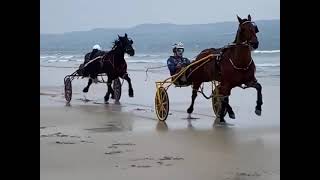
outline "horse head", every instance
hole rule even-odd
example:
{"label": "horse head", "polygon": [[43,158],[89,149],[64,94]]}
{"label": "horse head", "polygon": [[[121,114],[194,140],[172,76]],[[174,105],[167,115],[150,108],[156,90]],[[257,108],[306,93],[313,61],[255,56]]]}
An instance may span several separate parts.
{"label": "horse head", "polygon": [[132,46],[133,42],[133,41],[130,37],[129,39],[127,35],[125,32],[125,36],[122,37],[118,35],[118,40],[116,40],[115,45],[120,48],[123,52],[129,54],[130,56],[134,56],[135,52],[135,51]]}
{"label": "horse head", "polygon": [[236,36],[235,43],[248,43],[253,49],[257,49],[259,45],[259,43],[258,39],[256,35],[259,31],[257,25],[253,22],[251,21],[251,17],[249,14],[247,19],[242,19],[238,16],[237,16],[239,24],[238,29],[237,35]]}

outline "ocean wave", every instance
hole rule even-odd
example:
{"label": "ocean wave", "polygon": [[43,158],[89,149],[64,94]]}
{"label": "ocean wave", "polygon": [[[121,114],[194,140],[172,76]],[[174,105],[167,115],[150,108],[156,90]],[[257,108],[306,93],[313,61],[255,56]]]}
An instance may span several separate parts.
{"label": "ocean wave", "polygon": [[62,55],[64,56],[60,56],[60,58],[70,59],[74,57],[73,55]]}
{"label": "ocean wave", "polygon": [[130,55],[126,54],[125,55],[126,60],[128,58],[158,58],[162,56],[163,55],[149,54],[137,54],[133,56],[128,56]]}
{"label": "ocean wave", "polygon": [[40,56],[40,59],[55,58],[57,58],[57,56]]}
{"label": "ocean wave", "polygon": [[47,65],[40,65],[40,67],[44,67],[55,68],[69,68],[76,69],[79,67],[73,66],[61,66]]}
{"label": "ocean wave", "polygon": [[159,57],[162,55],[152,54],[136,54],[135,57]]}
{"label": "ocean wave", "polygon": [[[166,64],[166,61],[158,59],[156,60],[148,60],[134,59],[131,59],[127,60],[127,63],[131,64]],[[48,62],[50,63],[55,62],[59,62],[63,63],[68,62],[79,62],[83,63],[84,60],[82,59],[50,59],[43,62]],[[259,67],[280,67],[280,63],[257,63],[256,66]]]}
{"label": "ocean wave", "polygon": [[[71,60],[71,59],[75,61],[83,61],[84,57],[84,55],[40,55],[40,59],[42,60],[51,59],[56,59],[54,60],[60,59],[64,59]],[[124,59],[153,59],[161,57],[161,55],[149,54],[137,54],[134,56],[130,56],[126,54],[125,55]],[[63,62],[65,62],[64,60]]]}
{"label": "ocean wave", "polygon": [[[166,54],[145,54],[141,53],[143,54],[137,54],[134,56],[130,56],[126,55],[125,58],[128,64],[164,64],[164,66],[167,62],[167,58]],[[84,59],[83,55],[79,54],[52,54],[54,55],[48,54],[50,55],[48,55],[44,54],[40,55],[40,61],[44,63],[62,63],[62,64],[70,62],[79,63],[83,63]],[[264,56],[263,54],[269,54],[280,53],[280,50],[261,50],[259,51],[254,51],[254,54],[256,54],[255,60],[256,66],[261,68],[276,67],[280,67],[280,65],[279,60],[275,61],[272,59],[265,61],[265,58],[269,58]],[[263,59],[257,59],[260,57],[259,53]],[[272,60],[271,62],[269,61]]]}
{"label": "ocean wave", "polygon": [[262,51],[257,50],[255,51],[254,52],[254,53],[259,54],[267,54],[276,53],[280,53],[280,50],[260,50]]}
{"label": "ocean wave", "polygon": [[263,63],[261,64],[256,64],[257,67],[280,67],[280,63]]}
{"label": "ocean wave", "polygon": [[60,60],[56,59],[52,59],[50,60],[45,61],[47,62],[58,62]]}
{"label": "ocean wave", "polygon": [[62,62],[75,61],[73,60],[61,59],[56,61],[58,62]]}
{"label": "ocean wave", "polygon": [[154,61],[150,60],[152,61],[148,60],[128,60],[127,63],[160,63],[158,62],[162,63],[159,61]]}

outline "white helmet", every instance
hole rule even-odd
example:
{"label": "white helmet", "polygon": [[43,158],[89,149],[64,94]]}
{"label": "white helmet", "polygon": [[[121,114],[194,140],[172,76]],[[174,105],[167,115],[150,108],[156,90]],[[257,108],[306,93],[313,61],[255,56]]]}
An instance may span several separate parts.
{"label": "white helmet", "polygon": [[101,50],[101,49],[100,45],[97,44],[93,46],[93,49]]}
{"label": "white helmet", "polygon": [[175,43],[173,46],[173,50],[172,48],[173,52],[174,53],[179,56],[182,56],[184,51],[184,46],[182,42],[177,42],[179,43]]}
{"label": "white helmet", "polygon": [[184,46],[182,42],[177,42],[179,43],[175,43],[173,46],[173,48],[180,49],[178,48],[184,49]]}

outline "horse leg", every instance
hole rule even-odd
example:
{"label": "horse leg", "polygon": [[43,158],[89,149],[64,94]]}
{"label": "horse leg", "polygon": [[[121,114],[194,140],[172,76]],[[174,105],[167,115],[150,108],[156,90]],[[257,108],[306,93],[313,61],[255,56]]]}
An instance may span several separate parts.
{"label": "horse leg", "polygon": [[111,99],[115,99],[114,95],[114,91],[112,91],[111,94]]}
{"label": "horse leg", "polygon": [[224,97],[220,97],[221,107],[219,114],[220,122],[224,123],[226,122],[224,118],[224,116],[225,116],[223,112],[224,112],[227,105],[228,104],[227,101],[228,96],[222,96]]}
{"label": "horse leg", "polygon": [[195,100],[196,99],[198,90],[201,84],[202,83],[194,83],[193,86],[192,95],[192,99],[190,107],[187,109],[187,113],[189,114],[189,117],[191,117],[191,113],[193,112],[194,108],[193,108]]}
{"label": "horse leg", "polygon": [[247,87],[251,87],[256,89],[257,91],[257,98],[255,110],[256,115],[260,116],[261,114],[262,109],[261,107],[263,103],[262,96],[262,87],[260,83],[259,83],[255,80],[254,80],[250,82],[245,84]]}
{"label": "horse leg", "polygon": [[129,97],[134,97],[134,94],[132,86],[131,80],[127,73],[125,73],[123,77],[123,79],[124,79],[128,82],[129,88]]}
{"label": "horse leg", "polygon": [[262,96],[262,87],[260,83],[256,82],[253,85],[253,86],[257,91],[257,98],[255,110],[256,115],[261,116],[262,107],[261,109],[261,107],[263,103]]}
{"label": "horse leg", "polygon": [[112,83],[112,82],[111,78],[108,78],[107,83],[108,89],[106,95],[104,97],[105,103],[107,103],[109,99],[111,93],[112,95],[114,92],[111,85]]}
{"label": "horse leg", "polygon": [[87,85],[83,90],[84,93],[87,93],[91,84],[92,84],[93,80],[91,78],[88,80],[88,84]]}
{"label": "horse leg", "polygon": [[229,118],[234,119],[235,119],[235,114],[232,108],[229,103],[229,96],[227,96],[225,101],[226,101],[225,107],[226,106],[229,117]]}
{"label": "horse leg", "polygon": [[114,94],[114,92],[113,87],[110,92],[111,96],[111,99],[115,99]]}
{"label": "horse leg", "polygon": [[[229,97],[231,89],[230,87],[226,85],[222,85],[222,83],[218,86],[219,90],[219,95],[222,95],[222,97],[220,97],[221,104],[221,108],[219,113],[220,121],[220,122],[224,123],[226,122],[224,118],[224,112],[226,109],[227,107],[227,111],[229,110],[232,115],[232,109],[230,105],[229,104]],[[231,108],[231,112],[230,110]]]}

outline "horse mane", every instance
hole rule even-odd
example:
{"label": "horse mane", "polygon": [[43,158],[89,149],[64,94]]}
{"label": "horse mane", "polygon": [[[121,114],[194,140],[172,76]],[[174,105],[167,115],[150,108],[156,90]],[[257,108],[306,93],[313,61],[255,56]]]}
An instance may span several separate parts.
{"label": "horse mane", "polygon": [[231,43],[236,43],[238,39],[239,30],[238,28],[234,41]]}
{"label": "horse mane", "polygon": [[[235,43],[236,43],[239,37],[238,38],[239,34],[239,28],[238,28],[236,36],[234,41],[232,42]],[[248,19],[242,19],[242,22],[248,21]]]}
{"label": "horse mane", "polygon": [[118,46],[119,40],[117,39],[112,42],[113,47],[110,49],[115,50]]}

